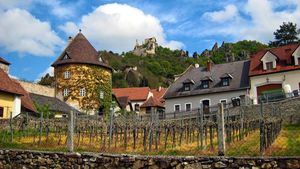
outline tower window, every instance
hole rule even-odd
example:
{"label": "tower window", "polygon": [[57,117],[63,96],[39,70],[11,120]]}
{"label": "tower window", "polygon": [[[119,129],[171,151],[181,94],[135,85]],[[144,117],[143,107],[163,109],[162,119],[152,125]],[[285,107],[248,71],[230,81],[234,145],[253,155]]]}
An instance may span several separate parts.
{"label": "tower window", "polygon": [[85,88],[81,88],[79,91],[79,95],[82,97],[86,96],[86,89]]}
{"label": "tower window", "polygon": [[100,91],[100,99],[104,99],[104,92],[102,91]]}
{"label": "tower window", "polygon": [[69,90],[67,88],[63,90],[63,95],[64,97],[68,96],[69,92]]}
{"label": "tower window", "polygon": [[69,79],[71,75],[70,71],[65,71],[64,74],[64,79]]}

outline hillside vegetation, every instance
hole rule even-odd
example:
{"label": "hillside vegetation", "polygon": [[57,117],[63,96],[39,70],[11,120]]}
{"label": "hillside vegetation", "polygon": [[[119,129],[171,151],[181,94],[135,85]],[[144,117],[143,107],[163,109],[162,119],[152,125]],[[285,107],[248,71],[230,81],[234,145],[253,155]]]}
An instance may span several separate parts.
{"label": "hillside vegetation", "polygon": [[[188,53],[181,50],[172,50],[159,46],[156,50],[156,54],[154,55],[143,57],[134,55],[130,52],[124,53],[121,55],[112,52],[102,51],[99,52],[101,57],[116,71],[113,75],[113,87],[129,87],[148,86],[151,88],[155,88],[161,86],[168,87],[173,81],[174,75],[182,73],[190,64],[198,63],[203,66],[204,66],[209,59],[216,63],[222,63],[237,60],[243,60],[249,58],[250,55],[262,49],[267,48],[267,46],[256,41],[248,41],[240,41],[236,43],[224,43],[219,47],[214,46],[212,50],[206,50],[200,55],[194,53],[193,57],[188,57],[186,53]],[[134,69],[135,66],[138,69]]]}

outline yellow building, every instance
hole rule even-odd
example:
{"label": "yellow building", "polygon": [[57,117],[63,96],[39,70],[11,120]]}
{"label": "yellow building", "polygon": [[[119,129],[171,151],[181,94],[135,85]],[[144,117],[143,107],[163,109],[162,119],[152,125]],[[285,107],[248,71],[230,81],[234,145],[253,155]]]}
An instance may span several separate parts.
{"label": "yellow building", "polygon": [[[9,63],[4,60],[5,59],[0,58],[0,84],[0,119],[9,119],[11,114],[13,117],[17,115],[21,112],[21,100],[22,92],[18,86],[11,80],[6,72],[7,72]],[[7,67],[7,70],[2,68]]]}
{"label": "yellow building", "polygon": [[108,111],[110,107],[112,98],[112,69],[102,61],[102,58],[98,54],[97,50],[93,47],[81,32],[79,32],[74,39],[70,38],[68,46],[66,48],[52,65],[54,67],[55,85],[55,93],[56,97],[66,102],[66,103],[80,111],[90,115],[93,115],[98,113],[101,114]]}

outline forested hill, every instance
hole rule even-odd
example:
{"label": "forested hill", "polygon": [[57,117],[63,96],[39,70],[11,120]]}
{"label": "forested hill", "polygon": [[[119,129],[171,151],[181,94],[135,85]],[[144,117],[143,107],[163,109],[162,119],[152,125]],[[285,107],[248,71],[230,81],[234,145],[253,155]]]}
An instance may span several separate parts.
{"label": "forested hill", "polygon": [[123,53],[122,55],[116,54],[112,52],[103,51],[99,51],[100,56],[111,66],[113,67],[115,71],[113,75],[113,87],[126,87],[149,86],[151,89],[160,86],[168,87],[173,81],[174,75],[182,73],[190,64],[197,63],[204,66],[208,59],[212,60],[215,63],[221,63],[239,60],[243,60],[249,58],[250,55],[262,49],[267,48],[267,46],[256,41],[240,41],[235,43],[223,43],[219,48],[217,44],[215,44],[212,49],[203,51],[200,55],[195,52],[192,57],[188,57],[188,52],[180,50],[172,50],[159,46],[156,50],[156,54],[154,55],[142,57],[132,54],[132,52]]}

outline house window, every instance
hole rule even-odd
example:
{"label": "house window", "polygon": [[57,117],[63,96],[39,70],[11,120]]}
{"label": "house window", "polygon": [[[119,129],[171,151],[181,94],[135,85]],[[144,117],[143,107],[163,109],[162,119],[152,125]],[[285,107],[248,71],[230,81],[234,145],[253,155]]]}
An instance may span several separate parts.
{"label": "house window", "polygon": [[100,99],[104,99],[104,92],[102,91],[100,91]]}
{"label": "house window", "polygon": [[191,111],[192,106],[191,103],[186,103],[185,106],[185,110],[187,111]]}
{"label": "house window", "polygon": [[298,65],[300,65],[300,57],[298,57]]}
{"label": "house window", "polygon": [[4,108],[2,107],[0,107],[0,117],[3,118],[4,114]]}
{"label": "house window", "polygon": [[184,84],[184,91],[190,91],[190,84],[186,83],[188,84]]}
{"label": "house window", "polygon": [[134,109],[136,110],[134,111],[139,111],[140,109],[140,108],[139,104],[135,104]]}
{"label": "house window", "polygon": [[207,80],[203,80],[202,83],[202,88],[204,89],[209,88],[209,81]]}
{"label": "house window", "polygon": [[225,108],[227,101],[226,99],[221,99],[220,102],[221,103],[224,105]]}
{"label": "house window", "polygon": [[222,86],[229,86],[229,78],[222,78],[221,82],[222,80]]}
{"label": "house window", "polygon": [[69,92],[69,90],[67,88],[63,90],[63,95],[64,97],[68,96]]}
{"label": "house window", "polygon": [[79,95],[82,97],[86,96],[86,92],[85,88],[81,88],[79,92]]}
{"label": "house window", "polygon": [[179,112],[180,110],[180,105],[178,104],[174,106],[174,110],[175,112]]}
{"label": "house window", "polygon": [[64,79],[69,79],[71,74],[70,75],[70,71],[65,71],[64,74]]}
{"label": "house window", "polygon": [[273,62],[267,62],[266,65],[266,70],[272,70],[273,68]]}
{"label": "house window", "polygon": [[70,57],[69,58],[68,54],[65,54],[63,58],[63,60],[69,59]]}

